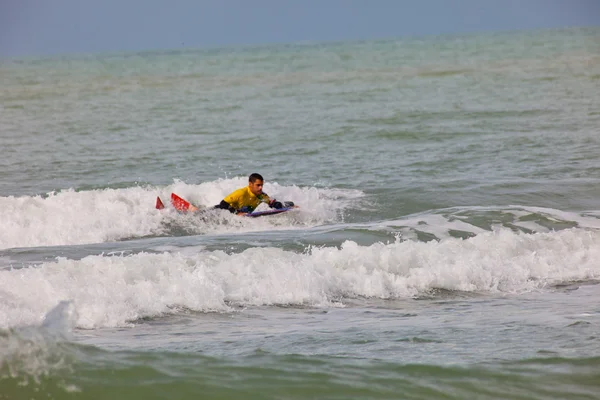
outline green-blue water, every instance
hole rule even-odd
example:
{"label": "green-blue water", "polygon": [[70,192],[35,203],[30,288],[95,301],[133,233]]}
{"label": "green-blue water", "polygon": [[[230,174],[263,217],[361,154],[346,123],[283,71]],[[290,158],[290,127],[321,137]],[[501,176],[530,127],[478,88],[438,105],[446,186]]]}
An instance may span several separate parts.
{"label": "green-blue water", "polygon": [[[12,59],[0,60],[0,341],[0,399],[199,399],[399,399],[600,399],[600,29],[573,29],[358,42]],[[300,205],[299,210],[276,216],[248,219],[224,213],[200,216],[153,208],[158,195],[166,204],[172,191],[201,207],[214,205],[230,192],[244,185],[251,171],[265,175],[268,195]]]}

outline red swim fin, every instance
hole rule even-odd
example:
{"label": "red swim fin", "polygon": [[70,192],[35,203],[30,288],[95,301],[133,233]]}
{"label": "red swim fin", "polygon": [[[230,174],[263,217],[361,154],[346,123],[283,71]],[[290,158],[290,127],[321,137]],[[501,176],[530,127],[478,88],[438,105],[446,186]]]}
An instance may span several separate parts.
{"label": "red swim fin", "polygon": [[179,211],[194,211],[198,208],[194,206],[190,203],[177,195],[173,193],[171,195],[171,202],[174,208]]}
{"label": "red swim fin", "polygon": [[156,206],[155,207],[160,210],[165,208],[164,204],[163,203],[160,198],[160,197],[157,196],[156,202]]}

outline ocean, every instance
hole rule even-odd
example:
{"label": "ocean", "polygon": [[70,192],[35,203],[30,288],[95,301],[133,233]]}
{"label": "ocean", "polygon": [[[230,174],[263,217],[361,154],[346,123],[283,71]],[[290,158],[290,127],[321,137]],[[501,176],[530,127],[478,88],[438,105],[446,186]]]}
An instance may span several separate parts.
{"label": "ocean", "polygon": [[[332,43],[314,43],[0,59],[0,399],[600,399],[600,28],[562,29]],[[280,200],[293,201],[300,208],[284,214],[253,219],[222,212],[187,214],[176,212],[168,201],[173,192],[202,208],[214,205],[230,192],[247,184],[247,176],[255,171],[265,176],[265,193]],[[155,208],[157,195],[168,205],[163,211]]]}

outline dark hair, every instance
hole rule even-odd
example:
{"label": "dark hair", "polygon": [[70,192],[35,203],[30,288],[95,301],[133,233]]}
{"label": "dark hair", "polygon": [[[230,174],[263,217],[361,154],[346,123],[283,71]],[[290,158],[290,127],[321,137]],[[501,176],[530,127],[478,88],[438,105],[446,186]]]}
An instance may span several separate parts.
{"label": "dark hair", "polygon": [[264,182],[263,176],[257,173],[252,173],[249,177],[249,181],[250,183],[254,183],[256,180],[260,180]]}

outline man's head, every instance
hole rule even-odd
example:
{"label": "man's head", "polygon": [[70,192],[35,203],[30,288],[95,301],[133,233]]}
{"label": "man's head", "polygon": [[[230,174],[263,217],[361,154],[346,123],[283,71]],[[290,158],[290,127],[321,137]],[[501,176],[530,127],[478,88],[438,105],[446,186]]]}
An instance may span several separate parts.
{"label": "man's head", "polygon": [[264,181],[263,177],[259,174],[258,173],[254,173],[249,176],[249,185],[248,185],[250,190],[253,194],[258,196],[258,195],[262,194],[262,190],[264,182]]}

